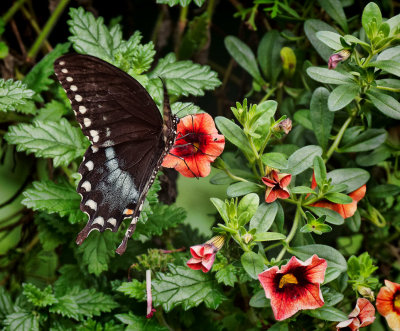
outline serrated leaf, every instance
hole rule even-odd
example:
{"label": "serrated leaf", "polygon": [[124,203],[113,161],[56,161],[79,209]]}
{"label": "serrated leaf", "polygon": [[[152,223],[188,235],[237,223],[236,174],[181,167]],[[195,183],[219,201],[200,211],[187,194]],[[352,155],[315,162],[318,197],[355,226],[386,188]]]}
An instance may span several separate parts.
{"label": "serrated leaf", "polygon": [[48,213],[57,213],[61,216],[69,216],[70,223],[76,223],[74,222],[85,220],[86,216],[80,211],[79,207],[81,199],[75,189],[67,184],[57,184],[49,180],[47,180],[40,182],[33,182],[33,188],[29,188],[23,193],[25,198],[22,203],[29,208],[36,210],[46,211]]}
{"label": "serrated leaf", "polygon": [[58,45],[38,63],[34,66],[30,72],[26,75],[23,81],[26,85],[37,93],[40,93],[48,90],[50,85],[54,83],[54,80],[49,77],[54,73],[54,61],[59,57],[64,54],[68,52],[71,43],[58,44]]}
{"label": "serrated leaf", "polygon": [[222,283],[225,285],[233,287],[235,283],[236,282],[237,282],[236,270],[234,266],[230,264],[224,267],[215,274],[215,277],[218,282],[218,283]]}
{"label": "serrated leaf", "polygon": [[73,48],[79,53],[92,55],[110,63],[114,63],[114,51],[117,49],[121,42],[122,34],[118,25],[114,26],[113,31],[110,31],[103,22],[103,17],[95,18],[92,13],[86,11],[81,7],[78,8],[70,8],[69,14],[71,18],[68,22],[69,28],[72,35],[68,38],[73,44]]}
{"label": "serrated leaf", "polygon": [[60,297],[70,292],[72,283],[74,287],[85,288],[86,286],[85,276],[83,278],[83,272],[78,265],[69,264],[65,264],[57,270],[61,274],[55,282],[54,285],[54,290],[57,296]]}
{"label": "serrated leaf", "polygon": [[53,305],[49,310],[50,312],[58,314],[65,317],[72,318],[76,320],[79,320],[79,308],[72,295],[67,294],[59,298],[58,299],[57,304]]}
{"label": "serrated leaf", "polygon": [[58,101],[54,100],[52,100],[52,101],[48,103],[42,108],[38,110],[38,114],[35,118],[36,120],[47,121],[59,121],[63,115],[67,114],[67,110],[64,104]]}
{"label": "serrated leaf", "polygon": [[38,157],[53,158],[54,166],[68,165],[72,161],[77,158],[83,156],[86,150],[89,145],[89,141],[84,136],[79,128],[73,127],[64,117],[58,122],[43,121],[35,121],[31,124],[23,123],[10,127],[4,138],[11,144],[17,144],[17,151],[26,151],[28,154],[33,153]]}
{"label": "serrated leaf", "polygon": [[179,117],[180,118],[182,118],[188,115],[201,113],[203,112],[200,108],[200,107],[192,103],[188,102],[176,102],[171,105],[171,107],[172,113]]}
{"label": "serrated leaf", "polygon": [[10,294],[6,291],[4,287],[0,287],[0,319],[2,320],[4,319],[6,315],[12,314],[14,312],[13,303]]}
{"label": "serrated leaf", "polygon": [[28,300],[30,302],[35,306],[40,307],[44,307],[51,306],[55,303],[57,303],[57,299],[55,297],[51,286],[48,286],[44,289],[43,290],[36,287],[35,285],[31,284],[23,284],[23,293],[24,295]]}
{"label": "serrated leaf", "polygon": [[14,110],[16,106],[27,103],[26,102],[36,93],[26,87],[28,86],[20,81],[14,81],[10,79],[6,81],[4,79],[0,79],[0,111]]}
{"label": "serrated leaf", "polygon": [[120,241],[116,233],[111,232],[107,231],[102,234],[96,231],[88,237],[78,249],[78,251],[82,253],[82,263],[88,267],[88,272],[96,275],[100,275],[103,271],[108,270],[110,258],[115,256],[115,251],[117,244]]}
{"label": "serrated leaf", "polygon": [[169,329],[163,326],[158,325],[155,319],[147,319],[146,317],[142,316],[138,316],[134,315],[130,312],[127,314],[118,314],[114,316],[121,322],[128,325],[127,326],[125,330],[126,331],[169,331]]}
{"label": "serrated leaf", "polygon": [[7,316],[3,323],[7,326],[6,331],[39,331],[39,322],[37,316],[34,315],[33,312],[30,312],[23,310],[16,312],[11,314]]}
{"label": "serrated leaf", "polygon": [[182,309],[186,310],[195,307],[204,302],[207,307],[212,309],[216,309],[225,297],[220,291],[212,277],[197,270],[192,270],[186,267],[169,265],[169,273],[157,273],[157,279],[152,281],[153,293],[153,302],[157,305],[162,305],[164,310],[168,312],[177,306],[182,305]]}
{"label": "serrated leaf", "polygon": [[146,71],[149,70],[154,58],[154,54],[155,56],[156,52],[154,49],[154,43],[150,42],[144,45],[139,45],[136,47],[132,57],[132,64],[133,70],[137,75],[141,74]]}
{"label": "serrated leaf", "polygon": [[176,61],[175,56],[170,54],[166,58],[162,59],[151,73],[150,78],[159,80],[158,76],[165,80],[169,94],[177,96],[187,96],[189,95],[200,96],[204,95],[204,90],[212,90],[219,86],[221,83],[217,77],[217,73],[211,70],[209,66],[204,66],[194,63],[191,61]]}
{"label": "serrated leaf", "polygon": [[132,279],[132,281],[128,282],[123,282],[117,289],[117,291],[121,292],[128,296],[132,298],[134,298],[140,301],[145,301],[146,299],[146,284],[145,282],[141,282],[136,279]]}

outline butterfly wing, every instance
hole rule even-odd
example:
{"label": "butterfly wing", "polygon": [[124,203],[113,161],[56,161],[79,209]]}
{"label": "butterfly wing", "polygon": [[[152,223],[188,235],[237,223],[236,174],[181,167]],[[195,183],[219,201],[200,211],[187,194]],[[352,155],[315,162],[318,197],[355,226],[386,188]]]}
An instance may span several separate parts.
{"label": "butterfly wing", "polygon": [[[78,193],[82,195],[81,210],[88,214],[90,220],[77,237],[77,243],[81,244],[93,229],[103,232],[106,228],[116,232],[125,217],[132,217],[135,225],[147,192],[152,183],[165,155],[170,147],[169,140],[173,127],[166,131],[160,112],[148,93],[138,82],[121,70],[101,60],[91,56],[70,54],[57,59],[55,66],[56,75],[65,90],[84,134],[88,137],[92,144],[86,152],[82,163],[79,168],[82,178],[78,185]],[[126,239],[134,232],[130,231]]]}

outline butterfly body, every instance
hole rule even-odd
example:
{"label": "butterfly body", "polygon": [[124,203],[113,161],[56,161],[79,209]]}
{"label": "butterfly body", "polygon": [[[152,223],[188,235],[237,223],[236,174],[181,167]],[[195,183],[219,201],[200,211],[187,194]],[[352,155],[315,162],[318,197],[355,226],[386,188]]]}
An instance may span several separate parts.
{"label": "butterfly body", "polygon": [[83,197],[79,208],[89,216],[89,221],[77,238],[77,243],[81,244],[93,230],[103,231],[107,229],[116,232],[124,218],[133,218],[122,242],[117,251],[120,255],[126,250],[127,241],[134,231],[147,194],[164,159],[174,145],[178,120],[171,112],[167,93],[164,86],[163,116],[146,90],[134,79],[126,73],[106,62],[88,55],[68,54],[55,61],[55,73],[66,92],[83,133],[88,137],[91,143],[78,170],[82,177],[76,190]]}

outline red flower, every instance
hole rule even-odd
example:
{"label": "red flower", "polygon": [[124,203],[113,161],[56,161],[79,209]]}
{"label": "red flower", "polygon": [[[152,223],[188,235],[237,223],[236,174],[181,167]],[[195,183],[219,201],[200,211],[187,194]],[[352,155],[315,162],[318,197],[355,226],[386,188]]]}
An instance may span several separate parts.
{"label": "red flower", "polygon": [[[366,190],[366,186],[365,184],[353,192],[347,194],[354,200],[348,204],[339,204],[324,200],[318,201],[310,206],[317,207],[321,207],[330,209],[340,214],[344,218],[348,218],[354,215],[357,209],[357,203],[365,196]],[[313,190],[317,186],[314,175],[313,175],[311,187]]]}
{"label": "red flower", "polygon": [[271,299],[271,305],[274,315],[277,320],[283,320],[290,317],[300,310],[309,309],[315,309],[324,305],[324,300],[320,289],[320,285],[324,280],[327,263],[325,259],[320,258],[316,255],[303,262],[293,256],[288,263],[279,269],[277,266],[270,268],[258,275],[259,280],[265,291],[266,297]]}
{"label": "red flower", "polygon": [[190,251],[193,257],[186,263],[188,267],[194,270],[202,270],[205,274],[211,269],[214,262],[216,253],[221,249],[225,241],[225,237],[220,235],[214,237],[205,243],[200,245],[197,245],[190,247]]}
{"label": "red flower", "polygon": [[163,161],[162,166],[169,168],[174,168],[183,175],[187,177],[203,177],[208,176],[211,170],[210,163],[214,161],[222,152],[224,148],[225,142],[224,135],[219,135],[212,118],[209,114],[201,113],[202,114],[189,115],[182,118],[178,124],[177,129],[178,133],[173,147]]}
{"label": "red flower", "polygon": [[287,187],[290,183],[292,175],[284,173],[280,173],[272,169],[270,175],[262,178],[263,183],[267,186],[265,197],[265,201],[268,203],[272,203],[278,198],[283,199],[287,199],[290,195]]}
{"label": "red flower", "polygon": [[348,315],[349,319],[345,321],[339,323],[336,327],[337,329],[348,328],[353,331],[358,331],[359,328],[367,326],[373,323],[375,319],[375,310],[374,306],[370,302],[370,301],[364,298],[358,298],[355,309]]}
{"label": "red flower", "polygon": [[351,54],[349,50],[342,50],[341,52],[335,53],[331,55],[328,61],[328,68],[331,69],[335,69],[340,62],[347,60],[350,56],[350,54]]}
{"label": "red flower", "polygon": [[400,284],[391,282],[385,279],[385,286],[381,288],[378,294],[376,302],[376,307],[378,311],[381,315],[385,317],[389,327],[396,331],[400,331]]}

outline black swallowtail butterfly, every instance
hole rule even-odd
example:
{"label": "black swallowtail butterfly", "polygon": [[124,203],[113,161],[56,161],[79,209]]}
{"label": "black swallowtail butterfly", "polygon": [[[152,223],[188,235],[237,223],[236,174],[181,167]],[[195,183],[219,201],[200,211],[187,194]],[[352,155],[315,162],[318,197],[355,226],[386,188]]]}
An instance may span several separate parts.
{"label": "black swallowtail butterfly", "polygon": [[93,56],[74,54],[70,54],[61,57],[55,61],[55,73],[66,92],[83,133],[89,138],[91,145],[86,152],[78,171],[82,176],[77,189],[82,198],[80,209],[89,216],[89,221],[77,237],[76,242],[80,245],[94,229],[102,232],[107,229],[116,232],[124,218],[133,218],[123,240],[115,252],[122,255],[126,248],[128,240],[133,233],[148,191],[164,158],[175,142],[178,118],[172,114],[167,93],[164,86],[163,118],[151,97],[139,82],[118,68]]}

